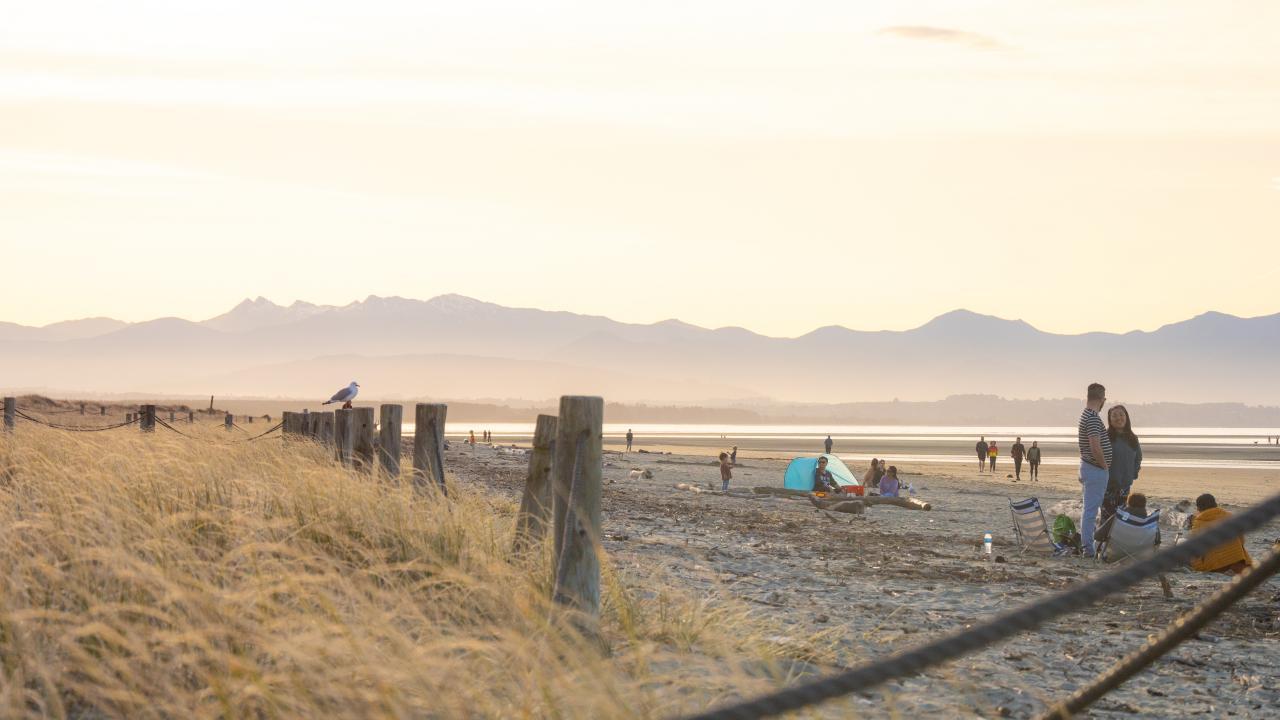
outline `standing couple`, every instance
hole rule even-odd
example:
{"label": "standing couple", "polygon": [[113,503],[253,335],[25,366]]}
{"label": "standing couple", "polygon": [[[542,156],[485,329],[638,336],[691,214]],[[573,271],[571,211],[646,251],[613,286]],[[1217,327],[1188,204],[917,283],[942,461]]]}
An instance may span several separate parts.
{"label": "standing couple", "polygon": [[1142,453],[1139,441],[1133,430],[1127,410],[1123,405],[1117,405],[1108,412],[1106,427],[1099,414],[1106,402],[1106,391],[1103,385],[1094,382],[1088,387],[1086,405],[1078,423],[1078,443],[1081,460],[1079,479],[1083,489],[1083,511],[1081,529],[1084,555],[1091,557],[1094,553],[1094,537],[1100,509],[1104,521],[1112,515],[1128,495],[1141,467]]}

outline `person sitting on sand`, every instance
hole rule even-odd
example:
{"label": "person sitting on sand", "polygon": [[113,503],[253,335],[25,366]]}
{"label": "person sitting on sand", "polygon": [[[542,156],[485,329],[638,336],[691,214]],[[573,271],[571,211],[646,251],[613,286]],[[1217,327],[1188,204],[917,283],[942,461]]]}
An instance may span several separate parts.
{"label": "person sitting on sand", "polygon": [[832,493],[839,491],[839,486],[836,482],[831,472],[827,469],[828,461],[825,456],[820,456],[817,461],[817,465],[814,472],[813,492]]}
{"label": "person sitting on sand", "polygon": [[719,455],[719,464],[722,483],[722,492],[727,492],[732,475],[731,466],[729,459],[729,454],[722,451]]}
{"label": "person sitting on sand", "polygon": [[[1204,572],[1219,572],[1229,574],[1239,574],[1252,565],[1252,560],[1245,549],[1242,537],[1238,537],[1211,550],[1203,556],[1192,559],[1191,566],[1193,570]],[[1213,495],[1206,493],[1196,498],[1196,506],[1199,511],[1192,519],[1191,531],[1193,535],[1218,522],[1230,517],[1230,513],[1218,506]]]}
{"label": "person sitting on sand", "polygon": [[864,486],[869,490],[873,490],[878,488],[880,480],[882,476],[878,471],[879,467],[879,462],[877,458],[872,458],[870,466],[863,476],[862,481]]}
{"label": "person sitting on sand", "polygon": [[889,466],[884,477],[880,481],[879,487],[881,496],[888,497],[899,497],[900,483],[896,466]]}

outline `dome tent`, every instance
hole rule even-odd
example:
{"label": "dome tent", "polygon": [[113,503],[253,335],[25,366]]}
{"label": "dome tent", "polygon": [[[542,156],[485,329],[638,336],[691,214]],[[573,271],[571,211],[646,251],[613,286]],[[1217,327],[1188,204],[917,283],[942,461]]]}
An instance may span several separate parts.
{"label": "dome tent", "polygon": [[826,454],[821,456],[795,458],[785,470],[783,487],[789,489],[807,491],[813,490],[813,480],[819,457],[825,457],[827,461],[827,469],[840,487],[850,486],[861,487],[861,482],[840,459],[833,455]]}

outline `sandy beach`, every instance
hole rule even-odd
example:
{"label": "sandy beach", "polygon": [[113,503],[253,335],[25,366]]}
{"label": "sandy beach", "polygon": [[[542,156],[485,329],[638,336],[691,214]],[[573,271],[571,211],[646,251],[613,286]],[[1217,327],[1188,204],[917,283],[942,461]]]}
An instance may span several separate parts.
{"label": "sandy beach", "polygon": [[[718,487],[718,473],[711,455],[682,454],[606,452],[603,522],[608,560],[629,586],[657,588],[672,583],[703,594],[708,604],[743,602],[799,631],[828,630],[841,667],[874,660],[1083,581],[1109,569],[1090,560],[1019,554],[1010,522],[1007,498],[1037,495],[1047,507],[1079,496],[1069,467],[1048,467],[1041,483],[1016,482],[957,465],[906,466],[906,477],[935,509],[926,512],[879,506],[859,516],[820,512],[801,499],[690,491],[675,486]],[[936,670],[825,705],[820,716],[1030,717],[1074,691],[1222,585],[1225,577],[1182,571],[1169,576],[1175,597],[1165,601],[1156,582],[1142,584],[1123,595]],[[1093,707],[1095,717],[1271,717],[1280,703],[1279,582],[1273,579],[1188,643]],[[1280,479],[1274,471],[1195,471],[1152,469],[1138,484],[1160,508],[1210,489],[1230,509],[1280,490]],[[448,458],[459,481],[486,485],[517,503],[527,461],[518,453],[456,443]],[[739,455],[732,488],[777,484],[786,460]],[[1249,551],[1258,557],[1280,533],[1279,521],[1248,537]],[[981,538],[988,531],[994,535],[996,561],[982,559]],[[799,663],[797,674],[816,676],[838,668]],[[629,480],[633,467],[652,470],[653,479]]]}

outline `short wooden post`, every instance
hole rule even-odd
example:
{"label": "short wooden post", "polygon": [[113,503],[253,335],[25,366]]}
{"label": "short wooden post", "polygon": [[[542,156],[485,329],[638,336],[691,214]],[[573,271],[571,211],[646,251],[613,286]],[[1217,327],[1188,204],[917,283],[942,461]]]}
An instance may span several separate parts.
{"label": "short wooden post", "polygon": [[16,417],[16,397],[4,397],[3,402],[3,423],[5,432],[13,432],[15,427]]}
{"label": "short wooden post", "polygon": [[379,454],[380,466],[389,478],[394,479],[398,478],[400,474],[401,444],[402,438],[401,432],[403,408],[400,404],[384,404],[380,406],[379,445]]}
{"label": "short wooden post", "polygon": [[152,404],[142,405],[142,411],[140,415],[140,431],[146,433],[154,432],[156,416],[156,406]]}
{"label": "short wooden post", "polygon": [[251,415],[246,415],[246,420],[248,424],[252,424],[253,422],[253,416]]}
{"label": "short wooden post", "polygon": [[232,430],[234,424],[233,417],[230,413],[226,413],[224,417],[224,424],[225,430],[230,431]]}
{"label": "short wooden post", "polygon": [[294,433],[293,420],[294,413],[288,411],[282,412],[282,420],[281,435],[283,439],[287,441],[290,435]]}
{"label": "short wooden post", "polygon": [[134,422],[134,414],[132,413],[126,413],[126,423],[130,423]]}
{"label": "short wooden post", "polygon": [[368,472],[374,472],[374,407],[358,407],[353,409],[352,429],[353,435],[353,449],[355,462],[359,469]]}
{"label": "short wooden post", "polygon": [[554,600],[580,611],[593,620],[598,617],[600,600],[600,563],[597,553],[601,535],[600,503],[602,474],[602,442],[603,398],[588,396],[563,396],[560,402],[552,474],[554,521]]}
{"label": "short wooden post", "polygon": [[442,493],[447,494],[445,482],[444,459],[444,433],[448,405],[440,404],[418,403],[415,408],[415,431],[413,457],[413,480],[415,487],[422,488],[433,482]]}
{"label": "short wooden post", "polygon": [[194,411],[189,411],[188,414],[188,423],[190,424],[194,424],[194,418],[195,416]]}
{"label": "short wooden post", "polygon": [[552,506],[550,477],[557,422],[557,417],[548,415],[537,415],[524,493],[517,519],[514,545],[517,552],[540,543],[545,534]]}
{"label": "short wooden post", "polygon": [[335,429],[334,438],[336,449],[336,457],[343,465],[350,466],[353,462],[354,428],[354,410],[345,408],[335,411]]}
{"label": "short wooden post", "polygon": [[104,416],[108,413],[106,413],[107,409],[105,405],[101,406],[100,407],[100,416]]}
{"label": "short wooden post", "polygon": [[84,403],[80,403],[79,406],[80,413],[82,416],[86,414],[86,404]]}
{"label": "short wooden post", "polygon": [[313,436],[317,442],[326,445],[333,445],[335,434],[334,429],[335,415],[333,411],[327,411],[314,414],[313,432]]}
{"label": "short wooden post", "polygon": [[171,424],[176,421],[176,414],[174,410],[170,410],[168,419]]}

